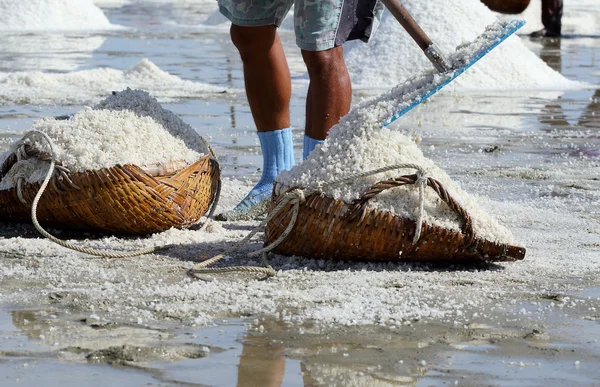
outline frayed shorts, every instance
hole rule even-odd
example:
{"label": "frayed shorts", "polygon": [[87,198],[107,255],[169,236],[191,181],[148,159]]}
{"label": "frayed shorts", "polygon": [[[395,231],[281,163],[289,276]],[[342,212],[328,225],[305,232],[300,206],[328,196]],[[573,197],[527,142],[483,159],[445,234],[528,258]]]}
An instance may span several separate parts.
{"label": "frayed shorts", "polygon": [[346,41],[359,39],[367,42],[378,26],[384,6],[377,0],[218,0],[220,12],[236,25],[249,27],[256,26],[275,25],[279,27],[294,4],[294,27],[297,45],[303,50],[314,51],[322,51],[341,45]]}

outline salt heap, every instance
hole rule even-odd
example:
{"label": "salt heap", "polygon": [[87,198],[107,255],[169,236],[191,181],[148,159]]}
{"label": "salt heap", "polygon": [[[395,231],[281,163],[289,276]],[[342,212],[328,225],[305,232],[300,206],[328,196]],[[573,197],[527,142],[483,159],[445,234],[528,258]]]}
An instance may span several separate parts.
{"label": "salt heap", "polygon": [[[94,170],[127,164],[143,166],[174,161],[194,162],[210,151],[205,140],[173,113],[161,107],[159,103],[145,91],[128,89],[110,96],[93,108],[86,107],[69,119],[42,118],[34,122],[32,129],[40,131],[48,135],[53,142],[54,151],[58,160],[72,172]],[[14,185],[13,177],[17,172],[26,174],[26,181],[32,183],[42,181],[48,172],[48,163],[29,159],[16,164],[0,183],[0,189],[11,189]],[[32,144],[33,148],[48,152],[49,149],[44,139],[37,139]],[[20,142],[12,143],[9,150],[0,156],[1,165]]]}
{"label": "salt heap", "polygon": [[[345,56],[354,86],[388,87],[390,83],[397,84],[419,71],[432,68],[431,64],[417,45],[390,13],[386,12],[376,33],[368,44],[359,43],[351,45]],[[482,59],[480,63],[463,76],[453,83],[453,87],[468,89],[561,89],[579,87],[579,83],[571,81],[549,67],[523,44],[519,37],[512,36],[492,52]],[[402,0],[403,4],[416,21],[447,56],[453,53],[458,45],[474,40],[487,26],[497,20],[497,16],[478,0]]]}
{"label": "salt heap", "polygon": [[150,91],[154,95],[160,98],[203,97],[210,93],[222,93],[230,90],[221,87],[183,79],[162,70],[155,64],[147,59],[143,59],[138,63],[125,71],[108,68],[100,68],[64,73],[50,73],[35,71],[8,73],[0,73],[0,104],[26,103],[35,104],[81,104],[95,102],[109,90],[120,90],[129,86]]}
{"label": "salt heap", "polygon": [[101,10],[96,6],[92,0],[79,0],[75,1],[69,0],[1,0],[0,5],[0,31],[38,31],[43,30],[47,31],[80,30],[93,30],[114,28]]}

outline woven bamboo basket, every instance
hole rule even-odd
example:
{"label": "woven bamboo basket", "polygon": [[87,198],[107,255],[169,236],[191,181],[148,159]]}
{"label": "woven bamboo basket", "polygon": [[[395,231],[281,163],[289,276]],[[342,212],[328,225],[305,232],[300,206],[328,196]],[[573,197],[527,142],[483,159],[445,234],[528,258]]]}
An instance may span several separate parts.
{"label": "woven bamboo basket", "polygon": [[[147,234],[163,231],[173,227],[178,228],[187,228],[197,223],[210,208],[216,197],[220,182],[220,170],[217,161],[207,155],[190,165],[184,162],[175,162],[144,167],[139,167],[131,164],[97,170],[74,173],[55,173],[50,183],[40,199],[37,210],[37,218],[43,226],[103,232],[114,234]],[[22,186],[22,195],[27,204],[22,203],[15,188],[8,190],[0,190],[0,218],[4,220],[21,221],[31,221],[31,204],[40,187],[40,183],[30,184],[25,182]],[[0,168],[0,177],[4,175],[14,161],[9,158]],[[61,171],[59,164],[56,171]]]}
{"label": "woven bamboo basket", "polygon": [[[384,190],[408,184],[416,184],[417,174],[384,181],[377,183],[364,193],[362,197],[350,204],[315,193],[306,196],[306,201],[300,204],[297,220],[290,234],[272,252],[284,255],[293,255],[321,259],[367,261],[413,261],[452,262],[513,261],[523,259],[526,251],[524,247],[495,243],[475,237],[473,231],[470,217],[458,203],[454,201],[437,180],[428,177],[427,185],[436,191],[442,200],[463,218],[462,231],[453,231],[423,222],[420,237],[415,244],[413,240],[417,226],[415,221],[393,214],[388,211],[381,211],[367,206],[369,200]],[[292,205],[288,204],[266,224],[265,246],[271,244],[282,235],[292,218]],[[270,209],[272,210],[283,196],[282,192],[277,196],[273,195]]]}
{"label": "woven bamboo basket", "polygon": [[507,14],[519,14],[525,11],[529,4],[531,0],[481,0],[487,7],[493,11],[500,13]]}

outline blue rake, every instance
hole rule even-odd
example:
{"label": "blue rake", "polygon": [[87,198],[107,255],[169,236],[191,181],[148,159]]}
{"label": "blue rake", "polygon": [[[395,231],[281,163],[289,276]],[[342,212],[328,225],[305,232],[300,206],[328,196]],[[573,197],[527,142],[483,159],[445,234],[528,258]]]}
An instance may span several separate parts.
{"label": "blue rake", "polygon": [[[390,117],[382,120],[384,122],[381,127],[387,126],[430,97],[455,79],[519,29],[526,23],[522,20],[511,20],[504,22],[497,22],[496,24],[488,27],[485,32],[472,42],[466,45],[459,47],[455,53],[449,57],[454,68],[446,73],[438,73],[434,70],[427,71],[412,78],[403,84],[398,86],[391,91],[373,100],[365,101],[365,103],[360,104],[358,108],[363,108],[381,101],[398,93],[398,88],[406,89],[408,92],[417,93],[411,99],[410,104],[401,103],[396,107],[401,109],[397,111]],[[489,30],[492,26],[496,26],[496,28]],[[468,53],[468,55],[461,55],[461,53]],[[430,82],[426,81],[431,78]]]}

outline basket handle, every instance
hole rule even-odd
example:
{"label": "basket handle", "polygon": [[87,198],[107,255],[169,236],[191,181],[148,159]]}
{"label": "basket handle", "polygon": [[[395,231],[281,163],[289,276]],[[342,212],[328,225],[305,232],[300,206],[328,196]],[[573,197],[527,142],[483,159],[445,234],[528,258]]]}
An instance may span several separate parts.
{"label": "basket handle", "polygon": [[[80,190],[81,188],[76,185],[69,177],[70,173],[69,169],[63,166],[61,162],[58,159],[55,163],[55,171],[51,181],[53,187],[57,192],[62,193],[72,190]],[[24,144],[22,156],[29,158],[35,158],[41,161],[48,162],[48,163],[52,160],[52,156],[50,153],[37,150],[28,144]],[[13,152],[0,167],[0,180],[4,178],[8,172],[18,160],[17,154]]]}
{"label": "basket handle", "polygon": [[[362,220],[366,213],[366,206],[369,200],[385,190],[411,184],[416,184],[418,179],[417,174],[401,176],[397,178],[381,181],[371,186],[362,194],[360,198],[354,200],[347,215],[351,220],[358,219]],[[466,245],[471,245],[475,240],[475,236],[471,218],[467,212],[447,191],[438,180],[427,177],[427,185],[435,191],[444,203],[448,205],[450,209],[457,213],[463,219],[462,231],[465,236],[465,241]]]}

